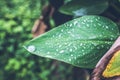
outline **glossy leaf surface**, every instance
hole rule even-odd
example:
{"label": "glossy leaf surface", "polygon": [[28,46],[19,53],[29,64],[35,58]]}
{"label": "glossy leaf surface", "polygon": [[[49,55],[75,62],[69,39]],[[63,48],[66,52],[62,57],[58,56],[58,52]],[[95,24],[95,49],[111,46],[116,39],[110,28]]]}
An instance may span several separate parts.
{"label": "glossy leaf surface", "polygon": [[110,47],[118,36],[119,34],[118,28],[116,24],[110,20],[106,18],[98,16],[83,16],[83,17],[75,19],[57,27],[34,39],[28,42],[24,47],[30,52],[36,55],[49,58],[54,59],[68,63],[79,67],[86,68],[94,68],[94,67],[98,61],[103,55]]}
{"label": "glossy leaf surface", "polygon": [[120,76],[120,50],[116,52],[108,64],[104,72],[103,73],[104,78],[105,77],[109,77]]}
{"label": "glossy leaf surface", "polygon": [[108,7],[108,0],[73,0],[68,2],[60,8],[60,12],[61,12],[65,14],[77,16],[89,15],[93,14],[91,15],[96,14],[100,14],[105,11]]}

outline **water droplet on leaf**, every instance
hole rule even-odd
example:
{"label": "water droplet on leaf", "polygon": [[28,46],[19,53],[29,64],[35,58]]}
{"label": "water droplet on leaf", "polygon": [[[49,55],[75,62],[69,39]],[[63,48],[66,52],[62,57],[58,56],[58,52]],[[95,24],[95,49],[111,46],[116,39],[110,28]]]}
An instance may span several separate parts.
{"label": "water droplet on leaf", "polygon": [[61,50],[60,53],[64,53],[64,50]]}
{"label": "water droplet on leaf", "polygon": [[27,50],[30,52],[34,52],[35,50],[35,46],[33,45],[29,45],[31,46],[28,46]]}

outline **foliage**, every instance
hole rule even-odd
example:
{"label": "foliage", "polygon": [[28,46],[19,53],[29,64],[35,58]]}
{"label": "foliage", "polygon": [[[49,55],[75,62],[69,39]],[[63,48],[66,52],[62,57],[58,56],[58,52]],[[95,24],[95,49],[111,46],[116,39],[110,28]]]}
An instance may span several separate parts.
{"label": "foliage", "polygon": [[92,14],[92,15],[95,14],[99,14],[104,12],[108,7],[108,0],[73,0],[68,2],[67,2],[60,8],[60,12],[61,12],[65,14],[77,16],[89,15]]}
{"label": "foliage", "polygon": [[[35,56],[34,56],[30,54],[22,48],[23,43],[30,39],[32,39],[31,30],[35,20],[40,16],[43,5],[46,4],[46,1],[42,0],[27,0],[29,1],[21,0],[0,0],[0,8],[1,6],[0,13],[0,52],[0,80],[39,80],[50,80],[48,79],[54,80],[58,80],[58,78],[61,78],[61,80],[65,78],[63,74],[60,75],[55,77],[50,73],[54,73],[55,68],[57,71],[57,73],[64,73],[62,72],[66,69],[65,66],[68,67],[68,65],[62,66],[62,64],[61,62],[61,66],[57,67],[60,69],[56,69],[56,66],[52,65],[53,63],[53,61]],[[65,71],[66,75],[70,75],[70,72],[72,68],[71,65],[66,72]]]}
{"label": "foliage", "polygon": [[[81,17],[73,20],[72,20],[42,35],[28,42],[24,47],[30,52],[39,56],[46,57],[53,59],[62,61],[77,66],[84,68],[94,68],[97,63],[100,59],[107,51],[111,46],[117,38],[120,35],[118,26],[115,24],[118,23],[119,24],[120,23],[119,20],[118,16],[120,12],[119,8],[120,6],[120,1],[118,0],[78,0],[65,0],[64,3],[65,4],[61,7],[59,11],[63,13],[68,15],[72,15],[74,18],[79,17]],[[97,16],[95,15],[99,15],[106,16],[116,22],[116,23],[112,22],[112,21],[104,17]],[[109,64],[112,65],[113,67],[115,62],[116,63],[119,62],[119,59],[115,60],[113,64]],[[112,73],[114,76],[119,76],[120,74],[118,70],[118,72],[119,74],[115,75]],[[114,9],[114,14],[110,9],[111,7],[113,11]],[[85,16],[85,15],[89,15],[90,16]],[[107,66],[110,68],[112,67]],[[119,66],[118,64],[117,67]]]}
{"label": "foliage", "polygon": [[[78,69],[74,73],[73,68],[77,68],[70,65],[44,58],[29,54],[26,50],[22,48],[22,45],[28,40],[32,39],[31,30],[35,20],[38,19],[41,14],[41,10],[46,3],[48,4],[48,0],[27,0],[29,1],[21,0],[0,0],[0,8],[1,6],[0,13],[0,54],[0,80],[46,80],[83,80],[79,74],[77,73]],[[99,14],[103,16],[106,16],[115,22],[119,24],[120,24],[118,20],[120,15],[119,16],[120,11],[119,9],[120,5],[120,1],[119,0],[92,0],[89,4],[86,3],[84,2],[89,0],[80,0],[88,6],[79,5],[79,3],[76,3],[77,0],[64,0],[64,4],[60,9],[61,12],[68,15],[68,14],[73,16],[76,17],[83,15],[89,14]],[[85,11],[85,14],[83,13],[81,13],[80,7]],[[70,13],[74,11],[77,11],[77,14]],[[73,75],[78,74],[79,77],[78,78]],[[91,5],[93,5],[93,7],[88,7]],[[94,1],[99,1],[97,2],[92,2]],[[48,35],[49,32],[45,34]],[[75,2],[75,5],[74,3],[73,3],[71,2]],[[97,7],[99,7],[99,11],[98,9]],[[63,16],[63,20],[64,22],[64,18]],[[54,3],[54,0],[50,0],[53,1]],[[88,29],[84,30],[87,31],[87,30]],[[88,9],[86,10],[83,9]],[[54,28],[53,31],[55,30]]]}
{"label": "foliage", "polygon": [[[29,57],[30,55],[26,53],[25,55],[22,53],[25,53],[25,50],[21,47],[24,41],[32,38],[31,34],[27,34],[30,33],[31,27],[33,24],[33,20],[39,16],[40,12],[41,5],[38,3],[40,3],[39,0],[38,0],[33,4],[31,5],[30,3],[32,2],[28,1],[24,2],[24,0],[17,1],[15,0],[1,0],[0,2],[0,6],[2,6],[1,10],[0,11],[1,12],[0,15],[0,37],[2,40],[0,42],[1,47],[0,48],[1,55],[0,58],[1,62],[0,67],[1,65],[0,75],[0,79],[2,80],[6,80],[10,79],[15,80],[19,80],[25,78],[23,79],[29,80],[29,78],[33,79],[36,75],[35,76],[32,72],[32,70],[34,71],[35,67],[34,69],[33,64],[35,64],[35,62],[29,59]],[[26,58],[24,57],[21,56],[26,56]],[[35,14],[32,16],[30,15]],[[25,66],[26,64],[26,67],[22,67]],[[37,10],[34,9],[37,8]],[[27,77],[30,76],[32,77]],[[36,4],[37,2],[37,6]]]}

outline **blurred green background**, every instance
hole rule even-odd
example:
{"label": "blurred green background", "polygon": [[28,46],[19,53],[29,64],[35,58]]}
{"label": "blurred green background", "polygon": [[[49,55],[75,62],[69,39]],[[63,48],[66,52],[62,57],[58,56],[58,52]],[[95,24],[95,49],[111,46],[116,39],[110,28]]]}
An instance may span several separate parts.
{"label": "blurred green background", "polygon": [[[38,19],[41,14],[41,10],[44,5],[48,3],[48,1],[46,0],[0,0],[0,80],[83,80],[81,79],[80,78],[79,73],[82,73],[80,72],[78,73],[79,70],[83,72],[82,69],[79,69],[67,64],[60,62],[36,56],[31,54],[26,51],[25,50],[22,46],[24,43],[32,38],[31,30],[33,26],[35,20]],[[79,75],[79,79],[78,77]],[[78,75],[75,75],[76,74]]]}

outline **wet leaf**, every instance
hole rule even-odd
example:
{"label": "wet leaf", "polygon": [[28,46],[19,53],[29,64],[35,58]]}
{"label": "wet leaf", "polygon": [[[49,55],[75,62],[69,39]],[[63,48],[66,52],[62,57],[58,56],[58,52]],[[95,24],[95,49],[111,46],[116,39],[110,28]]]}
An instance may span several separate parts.
{"label": "wet leaf", "polygon": [[108,64],[104,72],[103,73],[104,78],[105,77],[109,77],[120,76],[120,50],[116,52]]}
{"label": "wet leaf", "polygon": [[105,11],[108,7],[108,0],[73,0],[71,1],[70,1],[65,4],[61,7],[59,11],[65,14],[77,16],[89,15],[92,14],[92,15],[95,14],[100,14]]}
{"label": "wet leaf", "polygon": [[118,28],[116,24],[110,20],[106,18],[98,16],[83,16],[83,17],[75,19],[57,27],[47,32],[32,40],[25,44],[27,45],[23,46],[30,52],[36,55],[49,58],[54,59],[68,63],[79,67],[86,68],[94,68],[94,67],[98,61],[103,55],[110,47],[116,39],[118,37],[119,33]]}

